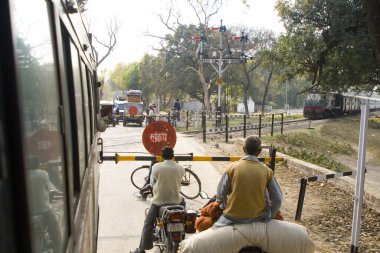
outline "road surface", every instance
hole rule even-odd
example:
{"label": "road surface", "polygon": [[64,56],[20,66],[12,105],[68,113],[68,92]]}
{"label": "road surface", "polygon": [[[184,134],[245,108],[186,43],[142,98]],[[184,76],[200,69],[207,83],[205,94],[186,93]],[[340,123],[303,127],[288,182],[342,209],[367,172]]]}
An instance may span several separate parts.
{"label": "road surface", "polygon": [[[131,183],[130,176],[133,169],[144,164],[149,165],[149,161],[131,161],[115,163],[116,162],[106,161],[100,167],[100,184],[99,188],[100,194],[99,198],[100,212],[97,253],[113,253],[128,252],[138,247],[144,219],[144,212],[150,205],[150,201],[143,201],[135,197],[137,190]],[[102,135],[104,146],[104,152],[110,152],[103,155],[113,155],[117,152],[134,152],[121,155],[149,155],[145,149],[141,140],[144,127],[140,127],[132,125],[125,127],[120,124],[115,127],[109,127]],[[202,184],[202,190],[211,196],[215,193],[217,185],[221,176],[210,162],[180,162],[183,164],[192,164],[192,169],[200,177]],[[196,155],[209,155],[205,149],[195,140],[184,135],[177,134],[177,142],[174,149],[176,155],[183,154],[192,152]],[[198,209],[207,201],[198,197],[196,200],[187,200],[187,208],[194,209]],[[156,247],[146,252],[160,252]]]}

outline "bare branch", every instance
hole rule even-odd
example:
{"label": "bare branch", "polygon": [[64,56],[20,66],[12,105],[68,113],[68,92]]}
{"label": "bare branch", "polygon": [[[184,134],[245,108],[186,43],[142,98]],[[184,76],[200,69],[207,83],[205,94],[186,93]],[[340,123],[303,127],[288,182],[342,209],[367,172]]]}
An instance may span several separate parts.
{"label": "bare branch", "polygon": [[174,33],[176,32],[175,28],[171,27],[169,24],[170,19],[172,16],[172,10],[170,7],[168,15],[165,21],[163,17],[161,14],[156,14],[159,18],[161,22],[166,28]]}
{"label": "bare branch", "polygon": [[104,41],[99,39],[94,34],[93,36],[96,41],[101,45],[106,48],[106,53],[98,60],[97,65],[98,66],[108,57],[115,48],[117,43],[117,34],[121,26],[116,18],[112,20],[107,25],[107,29],[108,41]]}

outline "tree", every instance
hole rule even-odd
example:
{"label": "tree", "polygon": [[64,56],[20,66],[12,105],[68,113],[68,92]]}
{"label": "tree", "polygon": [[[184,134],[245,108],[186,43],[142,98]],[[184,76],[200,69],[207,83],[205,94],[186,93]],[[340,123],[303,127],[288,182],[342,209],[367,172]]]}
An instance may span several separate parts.
{"label": "tree", "polygon": [[85,12],[87,10],[86,7],[88,0],[77,0],[78,6],[81,13]]}
{"label": "tree", "polygon": [[128,65],[122,63],[118,63],[110,74],[110,78],[116,85],[118,89],[122,90],[126,88],[127,86],[125,79],[125,72],[127,71],[128,67]]}
{"label": "tree", "polygon": [[285,73],[286,79],[290,79],[296,75],[305,76],[310,83],[309,88],[320,86],[324,91],[345,91],[352,88],[371,90],[379,84],[379,70],[374,63],[374,53],[372,49],[366,20],[364,16],[361,1],[357,0],[352,1],[346,0],[318,0],[310,1],[298,0],[293,4],[284,0],[280,0],[276,6],[287,30],[287,34],[280,37],[279,44],[283,65],[286,66]]}
{"label": "tree", "polygon": [[188,42],[186,37],[190,35],[199,35],[201,34],[206,35],[208,31],[207,28],[211,19],[222,8],[224,1],[222,0],[187,0],[197,20],[197,26],[192,25],[188,26],[181,24],[180,20],[181,14],[174,11],[173,7],[170,8],[166,17],[160,14],[158,16],[161,22],[168,30],[171,34],[162,37],[149,34],[149,36],[160,38],[163,46],[158,50],[162,52],[167,51],[171,57],[174,56],[180,57],[189,64],[182,69],[182,71],[193,71],[201,84],[202,90],[204,108],[209,111],[210,107],[209,100],[209,83],[211,78],[206,67],[203,63],[197,62],[199,50],[197,50],[199,46],[193,46],[196,45]]}
{"label": "tree", "polygon": [[[98,36],[94,35],[93,36],[96,41],[98,45],[103,47],[103,50],[100,49],[96,50],[97,54],[97,66],[99,66],[111,53],[115,48],[117,44],[117,33],[118,33],[121,26],[120,22],[116,19],[114,17],[114,19],[107,23],[107,34],[108,35],[103,38],[98,38]],[[100,50],[101,51],[103,52],[102,56],[98,56]]]}
{"label": "tree", "polygon": [[377,0],[363,0],[364,10],[367,17],[369,30],[371,34],[373,49],[374,50],[377,61],[378,66],[380,69],[380,2]]}
{"label": "tree", "polygon": [[141,82],[141,86],[143,89],[143,94],[145,94],[146,101],[151,101],[151,96],[154,95],[154,101],[156,101],[158,109],[164,108],[168,107],[169,104],[177,93],[177,89],[175,89],[175,79],[172,74],[171,67],[171,63],[165,53],[161,53],[156,57],[148,55],[145,55],[139,66],[139,73]]}

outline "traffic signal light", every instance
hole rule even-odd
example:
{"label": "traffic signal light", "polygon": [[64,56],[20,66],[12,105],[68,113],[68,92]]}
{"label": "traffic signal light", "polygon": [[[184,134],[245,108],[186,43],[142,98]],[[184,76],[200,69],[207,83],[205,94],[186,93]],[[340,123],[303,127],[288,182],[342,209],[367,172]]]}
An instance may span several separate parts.
{"label": "traffic signal light", "polygon": [[248,40],[248,35],[243,35],[240,37],[240,41],[243,42],[247,42]]}
{"label": "traffic signal light", "polygon": [[223,33],[226,32],[226,26],[222,25],[224,26],[220,26],[219,31]]}
{"label": "traffic signal light", "polygon": [[201,37],[201,42],[207,42],[207,37],[203,35]]}

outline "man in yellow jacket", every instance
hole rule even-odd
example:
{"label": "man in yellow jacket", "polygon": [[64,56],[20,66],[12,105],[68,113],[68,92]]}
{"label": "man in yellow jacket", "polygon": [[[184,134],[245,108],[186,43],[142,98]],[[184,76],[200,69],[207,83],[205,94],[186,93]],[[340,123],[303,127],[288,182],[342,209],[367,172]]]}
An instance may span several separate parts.
{"label": "man in yellow jacket", "polygon": [[243,150],[246,156],[240,160],[232,163],[228,166],[218,185],[217,192],[217,198],[222,203],[221,206],[224,209],[223,214],[213,226],[219,226],[270,220],[275,216],[281,206],[282,198],[281,190],[273,174],[272,170],[260,162],[257,157],[261,151],[261,141],[259,137],[255,136],[248,136],[245,140]]}

